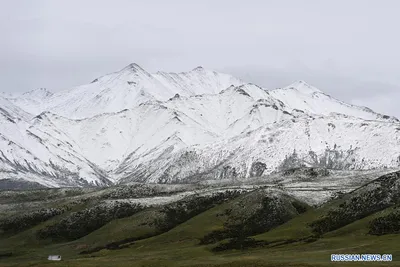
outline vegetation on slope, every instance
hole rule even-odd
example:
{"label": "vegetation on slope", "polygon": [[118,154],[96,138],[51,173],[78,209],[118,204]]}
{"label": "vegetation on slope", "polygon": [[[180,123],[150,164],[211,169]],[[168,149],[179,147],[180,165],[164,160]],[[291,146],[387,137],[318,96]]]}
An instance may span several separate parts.
{"label": "vegetation on slope", "polygon": [[376,218],[370,222],[369,229],[369,234],[375,235],[396,234],[400,233],[400,210],[398,207],[396,210],[384,216],[383,216]]}
{"label": "vegetation on slope", "polygon": [[56,223],[39,230],[37,234],[39,238],[44,239],[49,238],[60,241],[65,240],[75,240],[88,234],[101,227],[107,223],[113,220],[130,216],[142,210],[143,206],[139,204],[121,203],[118,202],[109,206],[107,205],[100,205],[72,213],[67,217]]}
{"label": "vegetation on slope", "polygon": [[[250,194],[250,197],[258,196],[260,198],[256,201],[252,200],[249,201],[249,196],[242,197],[237,203],[233,204],[231,208],[224,211],[224,215],[228,217],[223,226],[223,229],[213,231],[202,238],[200,244],[210,244],[228,238],[233,238],[232,243],[237,244],[238,247],[244,247],[240,244],[244,243],[253,244],[247,237],[268,231],[286,222],[300,214],[306,211],[309,207],[305,204],[281,193],[261,190],[258,192]],[[254,206],[252,211],[251,205]]]}
{"label": "vegetation on slope", "polygon": [[69,208],[65,207],[63,208],[49,208],[41,209],[37,211],[27,213],[6,218],[0,221],[0,232],[4,235],[8,235],[17,233],[30,228],[41,223],[46,221],[53,217],[54,217],[63,213]]}
{"label": "vegetation on slope", "polygon": [[[101,192],[90,192],[74,196],[67,201],[63,196],[55,201],[54,208],[62,207],[61,203],[76,200],[92,200],[97,201],[95,205],[90,201],[82,201],[83,205],[30,227],[18,229],[18,234],[11,236],[0,236],[0,257],[3,257],[0,266],[47,266],[46,256],[51,253],[62,255],[65,262],[50,264],[58,266],[251,266],[330,266],[330,254],[345,253],[386,253],[393,254],[394,261],[400,259],[399,232],[399,186],[400,176],[398,172],[380,178],[348,194],[343,195],[318,208],[312,208],[279,190],[273,189],[260,189],[245,193],[238,191],[225,191],[220,193],[203,195],[195,195],[169,203],[149,207],[118,201],[119,192],[126,197],[135,197],[141,191],[112,189],[115,193]],[[397,262],[392,264],[371,263],[371,266],[396,266]],[[145,195],[153,193],[145,188]],[[107,198],[116,199],[108,201],[103,197],[108,194]],[[6,211],[1,217],[8,216]]]}
{"label": "vegetation on slope", "polygon": [[385,175],[351,193],[338,205],[329,210],[324,216],[310,224],[310,225],[315,233],[320,235],[340,228],[357,220],[361,219],[379,211],[400,203],[400,172],[397,172]]}

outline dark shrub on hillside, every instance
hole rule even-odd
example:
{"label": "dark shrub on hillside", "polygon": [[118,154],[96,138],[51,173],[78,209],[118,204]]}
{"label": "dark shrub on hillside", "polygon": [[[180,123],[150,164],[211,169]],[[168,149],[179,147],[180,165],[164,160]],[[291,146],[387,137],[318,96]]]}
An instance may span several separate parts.
{"label": "dark shrub on hillside", "polygon": [[369,234],[376,235],[380,235],[391,234],[400,233],[400,211],[396,211],[398,212],[393,212],[385,216],[379,217],[371,221],[369,227]]}
{"label": "dark shrub on hillside", "polygon": [[261,247],[265,245],[265,241],[257,241],[251,238],[245,237],[247,238],[235,238],[231,239],[227,242],[222,243],[218,245],[211,250],[214,252],[219,252],[229,250],[243,250],[251,248]]}
{"label": "dark shrub on hillside", "polygon": [[36,211],[16,216],[0,221],[0,229],[6,234],[11,234],[20,232],[30,228],[63,213],[67,209],[61,208],[50,208],[48,209],[43,209]]}
{"label": "dark shrub on hillside", "polygon": [[390,206],[383,203],[370,204],[369,206],[368,201],[362,200],[359,198],[353,198],[350,203],[346,203],[342,204],[339,208],[330,210],[325,216],[311,223],[310,226],[312,228],[313,232],[319,235],[338,229],[347,225],[353,222],[366,217],[376,212],[384,209]]}
{"label": "dark shrub on hillside", "polygon": [[257,209],[256,212],[246,217],[245,215],[230,216],[228,220],[224,224],[223,230],[214,231],[206,235],[200,240],[200,244],[210,244],[228,238],[234,238],[236,241],[241,242],[250,236],[266,232],[288,221],[297,215],[306,211],[308,207],[304,204],[296,201],[288,202],[283,198],[277,197],[263,197],[261,204],[261,208]]}
{"label": "dark shrub on hillside", "polygon": [[229,191],[217,193],[207,196],[203,196],[191,197],[188,199],[184,199],[172,204],[167,205],[162,208],[162,212],[165,214],[165,218],[156,221],[156,227],[162,231],[166,231],[171,229],[177,225],[182,223],[199,214],[217,205],[224,203],[224,202],[235,198],[241,194],[241,192],[236,190],[232,190],[234,191]]}
{"label": "dark shrub on hillside", "polygon": [[212,244],[225,239],[232,237],[232,233],[229,232],[225,229],[221,229],[223,230],[216,230],[209,233],[200,239],[200,245]]}
{"label": "dark shrub on hillside", "polygon": [[400,182],[400,172],[397,172],[385,175],[352,193],[352,197],[346,200],[337,207],[328,211],[326,215],[310,224],[313,232],[319,235],[338,229],[355,221],[366,217],[374,213],[395,205],[400,202],[400,190],[399,186]]}
{"label": "dark shrub on hillside", "polygon": [[113,220],[130,216],[144,209],[140,204],[121,203],[117,203],[109,206],[105,205],[100,205],[95,207],[72,213],[67,217],[56,223],[38,231],[37,234],[39,238],[44,239],[51,238],[55,240],[74,240],[82,237],[100,228],[104,225]]}
{"label": "dark shrub on hillside", "polygon": [[275,227],[280,225],[293,218],[293,215],[288,211],[286,206],[281,204],[280,199],[275,197],[265,197],[262,201],[262,208],[249,217],[245,218],[233,218],[234,222],[239,222],[238,224],[234,223],[229,223],[225,224],[225,228],[231,237],[248,236],[268,231]]}
{"label": "dark shrub on hillside", "polygon": [[303,203],[296,201],[294,201],[291,203],[292,205],[296,210],[299,214],[305,213],[308,209],[308,206]]}

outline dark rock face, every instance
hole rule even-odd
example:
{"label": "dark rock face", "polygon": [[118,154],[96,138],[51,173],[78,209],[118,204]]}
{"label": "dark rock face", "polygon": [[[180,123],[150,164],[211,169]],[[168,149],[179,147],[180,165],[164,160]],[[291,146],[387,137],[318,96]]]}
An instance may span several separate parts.
{"label": "dark rock face", "polygon": [[322,177],[329,176],[330,173],[328,169],[322,168],[309,167],[306,167],[302,168],[296,168],[290,169],[283,171],[283,175],[286,176],[296,175],[297,176],[303,176],[311,178]]}
{"label": "dark rock face", "polygon": [[237,173],[235,168],[230,166],[224,166],[221,173],[219,178],[222,179],[230,179],[238,177],[238,173]]}
{"label": "dark rock face", "polygon": [[278,170],[284,171],[285,170],[304,167],[314,167],[330,169],[343,170],[347,170],[356,168],[355,163],[354,153],[357,149],[349,149],[345,150],[340,148],[335,145],[332,149],[327,148],[322,155],[318,155],[313,151],[309,151],[308,155],[300,155],[295,151],[291,154],[287,155],[286,157],[278,168]]}
{"label": "dark rock face", "polygon": [[295,150],[294,150],[292,154],[287,156],[286,157],[279,167],[279,170],[284,170],[297,168],[301,167],[305,167],[305,163],[299,158],[299,156]]}
{"label": "dark rock face", "polygon": [[246,92],[246,91],[241,88],[237,88],[235,91],[242,95],[249,97],[251,96]]}
{"label": "dark rock face", "polygon": [[256,161],[258,162],[253,162],[253,163],[250,170],[250,177],[258,177],[262,175],[266,168],[266,164],[261,162]]}

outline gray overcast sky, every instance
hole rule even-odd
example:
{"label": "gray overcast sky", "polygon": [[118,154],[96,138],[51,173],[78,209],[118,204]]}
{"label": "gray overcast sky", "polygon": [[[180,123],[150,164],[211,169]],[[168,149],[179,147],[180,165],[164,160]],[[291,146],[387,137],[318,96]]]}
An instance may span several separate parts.
{"label": "gray overcast sky", "polygon": [[296,80],[301,79],[340,99],[356,104],[368,106],[377,111],[400,117],[400,51],[400,37],[398,33],[400,1],[394,0],[301,0],[278,0],[274,1],[262,0],[180,0],[107,0],[70,0],[66,1],[56,0],[3,0],[0,11],[0,64],[1,92],[20,92],[42,87],[55,91],[86,83],[101,75],[123,68],[134,61],[149,71],[185,71],[201,65],[207,68],[228,72],[247,80],[269,88],[282,87]]}

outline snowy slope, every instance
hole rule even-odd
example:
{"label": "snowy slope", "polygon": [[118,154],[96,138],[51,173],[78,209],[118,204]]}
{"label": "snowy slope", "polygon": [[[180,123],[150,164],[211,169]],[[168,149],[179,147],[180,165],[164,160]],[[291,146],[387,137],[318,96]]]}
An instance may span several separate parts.
{"label": "snowy slope", "polygon": [[19,96],[22,98],[34,100],[40,101],[41,100],[49,98],[54,94],[45,88],[40,88],[30,91],[26,92]]}
{"label": "snowy slope", "polygon": [[45,108],[44,104],[53,94],[53,93],[44,88],[40,88],[35,90],[30,91],[20,94],[4,94],[4,98],[5,98],[16,106],[17,106],[29,113],[34,114],[39,110],[43,109]]}
{"label": "snowy slope", "polygon": [[[40,125],[41,130],[59,138],[57,132],[62,131],[69,140],[73,140],[75,146],[79,147],[85,157],[91,160],[109,172],[116,168],[121,163],[133,158],[143,161],[157,157],[167,148],[170,153],[189,146],[212,143],[223,138],[231,137],[246,131],[255,129],[266,123],[270,123],[293,117],[284,110],[283,104],[269,97],[268,93],[255,85],[244,85],[237,87],[231,87],[216,95],[207,95],[187,97],[176,96],[164,102],[152,101],[141,104],[135,108],[115,113],[110,113],[96,116],[92,118],[79,120],[72,120],[56,115],[47,113],[42,115],[48,123]],[[260,102],[260,97],[264,98]]]}
{"label": "snowy slope", "polygon": [[218,92],[232,85],[239,85],[243,82],[229,75],[206,70],[200,67],[188,72],[175,74],[158,72],[157,74],[151,74],[136,64],[131,64],[121,70],[98,78],[89,84],[73,88],[53,94],[47,94],[40,103],[34,99],[23,96],[21,98],[11,99],[14,103],[32,114],[38,115],[42,112],[47,111],[72,119],[79,119],[92,117],[100,114],[118,112],[122,110],[132,108],[140,104],[150,100],[159,100],[164,101],[172,97],[177,93],[186,96],[198,94]]}
{"label": "snowy slope", "polygon": [[41,126],[41,130],[57,135],[57,131],[62,130],[69,140],[74,140],[74,147],[79,147],[84,155],[106,170],[109,171],[116,167],[122,160],[134,151],[143,157],[149,151],[158,147],[164,143],[173,141],[179,147],[184,147],[209,140],[213,140],[213,133],[204,130],[193,122],[187,117],[175,111],[157,103],[147,103],[133,109],[111,114],[100,115],[89,119],[81,120],[72,120],[61,117],[57,115],[46,114],[47,124]]}
{"label": "snowy slope", "polygon": [[0,116],[4,117],[3,118],[3,119],[12,120],[22,120],[29,121],[33,116],[15,105],[5,98],[4,98],[0,96]]}
{"label": "snowy slope", "polygon": [[172,73],[158,72],[153,76],[163,84],[167,88],[171,91],[185,96],[205,94],[217,94],[222,90],[232,85],[236,86],[242,84],[243,82],[236,78],[230,75],[204,69],[204,68],[200,66],[189,72],[176,73]]}
{"label": "snowy slope", "polygon": [[[303,165],[356,170],[400,166],[400,124],[387,121],[369,121],[345,115],[333,114],[328,116],[309,114],[292,109],[270,95],[268,91],[254,85],[248,84],[235,87],[230,87],[215,95],[205,95],[188,97],[176,96],[164,102],[152,101],[144,103],[135,108],[116,113],[104,114],[89,119],[73,120],[45,113],[47,124],[41,124],[40,129],[60,139],[67,138],[86,157],[105,170],[111,179],[117,182],[189,182],[207,179],[225,179],[229,177],[240,179],[263,175],[282,169]],[[62,130],[65,137],[58,136],[57,132]]]}
{"label": "snowy slope", "polygon": [[256,176],[261,176],[279,170],[302,166],[316,166],[337,169],[362,170],[378,168],[400,168],[400,126],[390,123],[368,122],[355,118],[348,118],[337,116],[312,118],[314,117],[300,116],[293,120],[286,120],[261,127],[257,130],[242,134],[233,138],[202,146],[197,146],[186,148],[179,153],[167,155],[162,158],[158,158],[141,165],[130,164],[133,175],[118,177],[124,182],[133,179],[149,182],[188,182],[218,179],[225,179],[240,180]]}
{"label": "snowy slope", "polygon": [[57,93],[52,93],[44,89],[35,90],[16,97],[0,98],[0,179],[23,179],[54,187],[65,186],[106,185],[112,183],[151,182],[161,183],[190,182],[226,179],[241,180],[264,175],[280,170],[300,166],[315,166],[339,169],[359,170],[387,168],[400,168],[400,122],[395,118],[376,113],[369,109],[346,104],[301,81],[282,89],[267,90],[256,85],[245,83],[229,75],[207,70],[200,67],[188,72],[151,74],[135,64],[131,64],[120,71],[103,76],[88,84]]}
{"label": "snowy slope", "polygon": [[280,100],[293,109],[301,110],[308,113],[320,115],[328,115],[332,113],[338,113],[369,120],[398,121],[396,118],[376,113],[369,109],[364,107],[360,107],[348,104],[334,98],[324,93],[318,89],[310,85],[303,81],[298,81],[287,87],[269,91],[272,96]]}
{"label": "snowy slope", "polygon": [[73,147],[47,132],[42,131],[43,127],[39,124],[40,119],[36,118],[15,106],[7,100],[0,98],[0,179],[22,179],[28,181],[35,182],[52,187],[57,186],[98,185],[105,185],[110,183],[100,169],[86,159]]}

